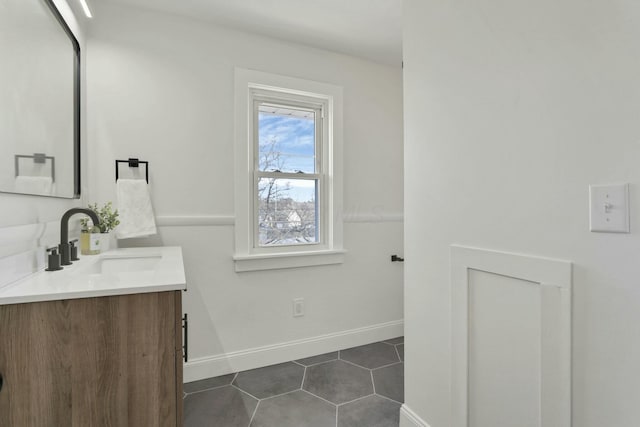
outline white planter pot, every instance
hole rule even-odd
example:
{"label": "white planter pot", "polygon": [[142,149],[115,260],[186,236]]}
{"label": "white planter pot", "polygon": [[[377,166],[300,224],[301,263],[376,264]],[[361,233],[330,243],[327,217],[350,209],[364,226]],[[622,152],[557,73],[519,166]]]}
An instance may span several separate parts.
{"label": "white planter pot", "polygon": [[101,239],[100,245],[101,247],[101,251],[104,252],[111,250],[118,249],[118,242],[114,232],[112,231],[108,233],[100,233]]}

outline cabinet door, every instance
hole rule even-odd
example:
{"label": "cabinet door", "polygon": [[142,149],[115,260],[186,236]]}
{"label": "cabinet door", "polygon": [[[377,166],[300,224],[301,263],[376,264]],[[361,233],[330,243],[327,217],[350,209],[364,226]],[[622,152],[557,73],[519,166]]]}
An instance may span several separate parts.
{"label": "cabinet door", "polygon": [[175,359],[175,343],[181,332],[175,322],[176,300],[175,292],[143,294],[0,306],[0,372],[5,379],[0,395],[0,426],[118,426],[179,426],[177,420],[177,365]]}
{"label": "cabinet door", "polygon": [[71,425],[71,413],[72,403],[71,392],[72,376],[71,364],[67,356],[70,346],[70,304],[64,301],[56,303],[27,304],[0,306],[0,373],[3,377],[3,387],[0,391],[0,426],[56,426]]}

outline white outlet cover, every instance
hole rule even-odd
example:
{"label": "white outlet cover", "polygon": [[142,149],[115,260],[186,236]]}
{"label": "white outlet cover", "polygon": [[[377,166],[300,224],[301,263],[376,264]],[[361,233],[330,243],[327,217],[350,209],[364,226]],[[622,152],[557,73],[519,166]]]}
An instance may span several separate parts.
{"label": "white outlet cover", "polygon": [[595,232],[626,233],[630,233],[629,208],[629,184],[614,184],[612,185],[590,185],[589,189],[590,199],[590,231]]}

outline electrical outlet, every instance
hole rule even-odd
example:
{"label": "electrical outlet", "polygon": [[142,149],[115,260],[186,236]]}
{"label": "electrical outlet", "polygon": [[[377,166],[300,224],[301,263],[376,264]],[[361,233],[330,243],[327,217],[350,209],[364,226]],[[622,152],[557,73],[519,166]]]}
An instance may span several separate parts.
{"label": "electrical outlet", "polygon": [[300,317],[304,316],[304,298],[295,298],[297,299],[293,299],[293,317]]}

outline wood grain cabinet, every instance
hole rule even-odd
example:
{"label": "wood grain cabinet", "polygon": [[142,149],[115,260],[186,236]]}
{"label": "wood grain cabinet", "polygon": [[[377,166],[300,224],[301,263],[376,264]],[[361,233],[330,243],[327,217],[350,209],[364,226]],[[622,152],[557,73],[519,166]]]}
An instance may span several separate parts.
{"label": "wood grain cabinet", "polygon": [[6,305],[0,306],[0,373],[3,379],[0,394],[0,427],[73,427],[108,426],[120,427],[163,426],[182,426],[182,354],[181,291],[162,292]]}

